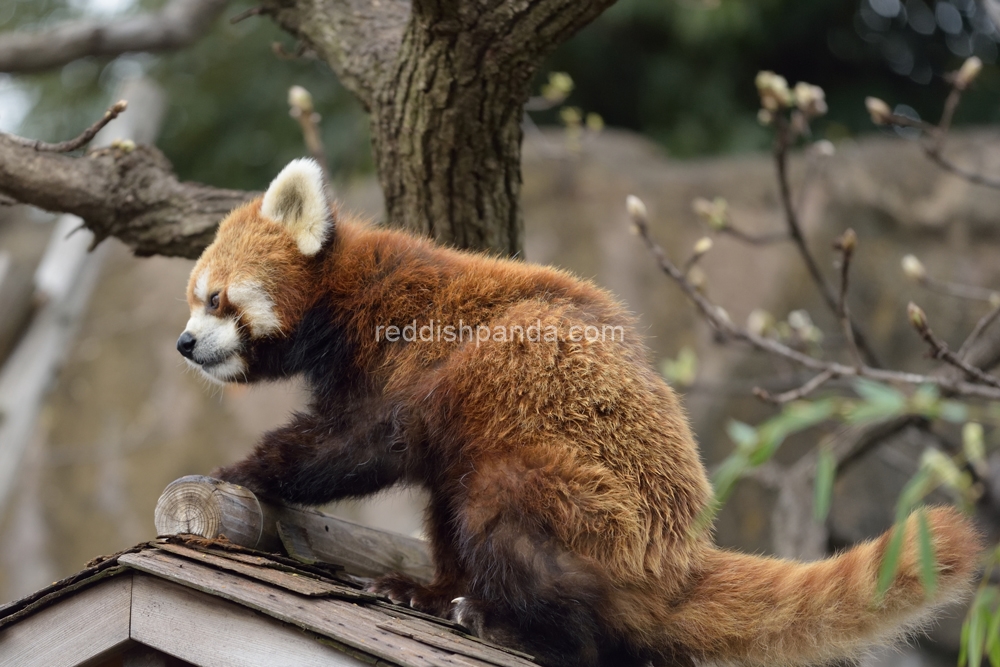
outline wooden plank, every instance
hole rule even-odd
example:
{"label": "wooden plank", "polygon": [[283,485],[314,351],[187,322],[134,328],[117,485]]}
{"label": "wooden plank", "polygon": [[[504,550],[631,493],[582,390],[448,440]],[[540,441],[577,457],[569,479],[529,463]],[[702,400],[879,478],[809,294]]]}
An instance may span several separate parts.
{"label": "wooden plank", "polygon": [[404,616],[380,622],[377,627],[402,636],[417,639],[423,643],[490,663],[502,667],[523,667],[527,661],[533,661],[534,657],[521,652],[494,645],[453,629],[445,628],[421,619]]}
{"label": "wooden plank", "polygon": [[394,572],[404,573],[419,582],[428,583],[434,578],[434,567],[427,545],[424,541],[372,528],[316,512],[291,508],[282,508],[277,528],[281,541],[290,555],[305,562],[331,562],[343,565],[348,572],[362,576],[372,577]]}
{"label": "wooden plank", "polygon": [[0,667],[74,667],[88,661],[97,661],[102,657],[117,650],[128,641],[133,575],[122,575],[108,580],[64,599],[58,604],[39,611],[0,631]]}
{"label": "wooden plank", "polygon": [[286,572],[269,566],[278,565],[262,557],[248,556],[255,561],[252,565],[240,559],[229,558],[232,554],[218,555],[173,544],[160,544],[157,548],[200,563],[227,570],[307,596],[324,596],[355,600],[374,600],[379,599],[375,595],[341,585],[323,581],[311,576],[304,576],[294,572]]}
{"label": "wooden plank", "polygon": [[[410,667],[481,667],[487,663],[455,654],[375,627],[379,621],[390,620],[386,615],[349,602],[327,598],[307,598],[155,550],[121,556],[119,561],[136,569],[191,588],[235,602],[283,621],[330,638],[365,654]],[[523,662],[527,667],[533,663]]]}
{"label": "wooden plank", "polygon": [[201,667],[343,667],[370,667],[370,665],[320,642],[298,629],[218,598],[175,584],[152,577],[136,574],[133,592],[131,637],[136,641]]}
{"label": "wooden plank", "polygon": [[62,598],[73,594],[77,591],[91,586],[104,579],[120,575],[129,568],[114,566],[109,567],[93,568],[90,575],[69,581],[65,580],[41,591],[44,595],[33,595],[19,601],[12,603],[1,612],[4,615],[0,619],[0,628],[16,623],[22,618],[35,614],[39,610],[54,604]]}

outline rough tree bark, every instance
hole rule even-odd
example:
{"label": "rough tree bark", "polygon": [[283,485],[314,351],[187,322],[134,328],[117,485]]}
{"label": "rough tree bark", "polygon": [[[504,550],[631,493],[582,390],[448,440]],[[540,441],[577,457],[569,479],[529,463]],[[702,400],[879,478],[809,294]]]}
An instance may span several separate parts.
{"label": "rough tree bark", "polygon": [[[514,255],[521,251],[523,223],[519,202],[521,121],[532,78],[546,53],[598,16],[613,0],[385,0],[264,0],[258,12],[270,16],[323,58],[370,111],[375,161],[385,196],[388,222],[460,247]],[[93,179],[94,166],[81,159],[60,162],[61,177],[53,177],[49,169],[34,169],[13,183],[0,179],[0,193],[44,208],[77,213],[99,237],[118,236],[140,253],[192,254],[191,215],[199,226],[207,216],[219,216],[219,204],[245,198],[229,191],[216,194],[202,186],[178,184],[161,158],[142,153],[131,158],[115,157],[117,168],[100,167],[103,181]],[[26,148],[0,142],[0,174],[17,172],[22,161],[36,160]],[[14,43],[26,54],[30,39],[22,35],[0,35],[0,55]],[[83,179],[74,192],[88,195],[73,199],[63,191],[69,178]],[[156,169],[168,183],[161,193],[149,181]],[[145,170],[143,178],[130,178],[123,168]],[[162,44],[163,36],[150,35],[150,44]],[[8,72],[18,67],[1,61]],[[108,191],[109,178],[117,187]]]}

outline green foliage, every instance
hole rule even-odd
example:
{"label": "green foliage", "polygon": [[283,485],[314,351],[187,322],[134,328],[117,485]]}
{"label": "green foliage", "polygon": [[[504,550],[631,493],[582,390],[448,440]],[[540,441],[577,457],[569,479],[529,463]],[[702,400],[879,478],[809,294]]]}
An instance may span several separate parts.
{"label": "green foliage", "polygon": [[676,359],[666,359],[661,362],[661,372],[665,378],[673,384],[678,386],[685,387],[693,385],[697,376],[697,358],[695,353],[690,346],[684,346],[679,352]]}
{"label": "green foliage", "polygon": [[821,447],[817,463],[815,485],[814,508],[814,517],[816,521],[821,522],[825,520],[829,512],[831,502],[836,469],[836,461],[829,447]]}

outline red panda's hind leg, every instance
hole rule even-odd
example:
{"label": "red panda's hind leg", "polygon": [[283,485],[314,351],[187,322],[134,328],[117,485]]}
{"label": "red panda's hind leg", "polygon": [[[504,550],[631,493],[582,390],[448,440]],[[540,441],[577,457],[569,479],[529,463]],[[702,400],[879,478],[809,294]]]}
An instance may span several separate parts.
{"label": "red panda's hind leg", "polygon": [[482,533],[462,542],[460,557],[470,576],[467,593],[457,599],[451,617],[481,638],[531,654],[545,667],[636,667],[648,663],[648,658],[631,653],[628,647],[609,636],[598,612],[607,606],[608,585],[599,568],[562,548],[530,522],[530,517],[501,516],[489,524]]}

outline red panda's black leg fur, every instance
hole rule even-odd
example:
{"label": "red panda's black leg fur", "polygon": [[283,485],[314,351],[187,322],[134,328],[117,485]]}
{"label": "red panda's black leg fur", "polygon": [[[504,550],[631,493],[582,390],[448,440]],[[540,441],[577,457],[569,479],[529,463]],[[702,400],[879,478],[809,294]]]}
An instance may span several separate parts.
{"label": "red panda's black leg fur", "polygon": [[635,667],[647,661],[637,656],[629,656],[605,631],[607,625],[600,619],[599,610],[607,605],[608,585],[598,568],[562,548],[537,528],[530,525],[530,517],[502,517],[482,534],[471,536],[461,547],[461,555],[471,576],[467,594],[457,603],[452,616],[477,635],[503,645],[516,647],[535,656],[538,662],[549,667]]}
{"label": "red panda's black leg fur", "polygon": [[446,618],[452,610],[452,600],[465,594],[467,587],[468,576],[457,557],[457,539],[453,520],[445,499],[439,494],[432,493],[426,512],[425,526],[436,570],[434,581],[429,585],[422,585],[401,574],[393,574],[379,578],[369,587],[369,591],[385,595],[396,602],[407,604],[417,610]]}
{"label": "red panda's black leg fur", "polygon": [[236,464],[216,470],[212,475],[220,479],[244,486],[259,495],[287,502],[314,505],[323,504],[340,498],[364,496],[393,485],[403,477],[405,469],[405,448],[399,446],[395,437],[397,429],[392,420],[384,419],[369,423],[360,418],[355,421],[334,420],[311,413],[296,413],[288,424],[265,434],[251,455]]}

